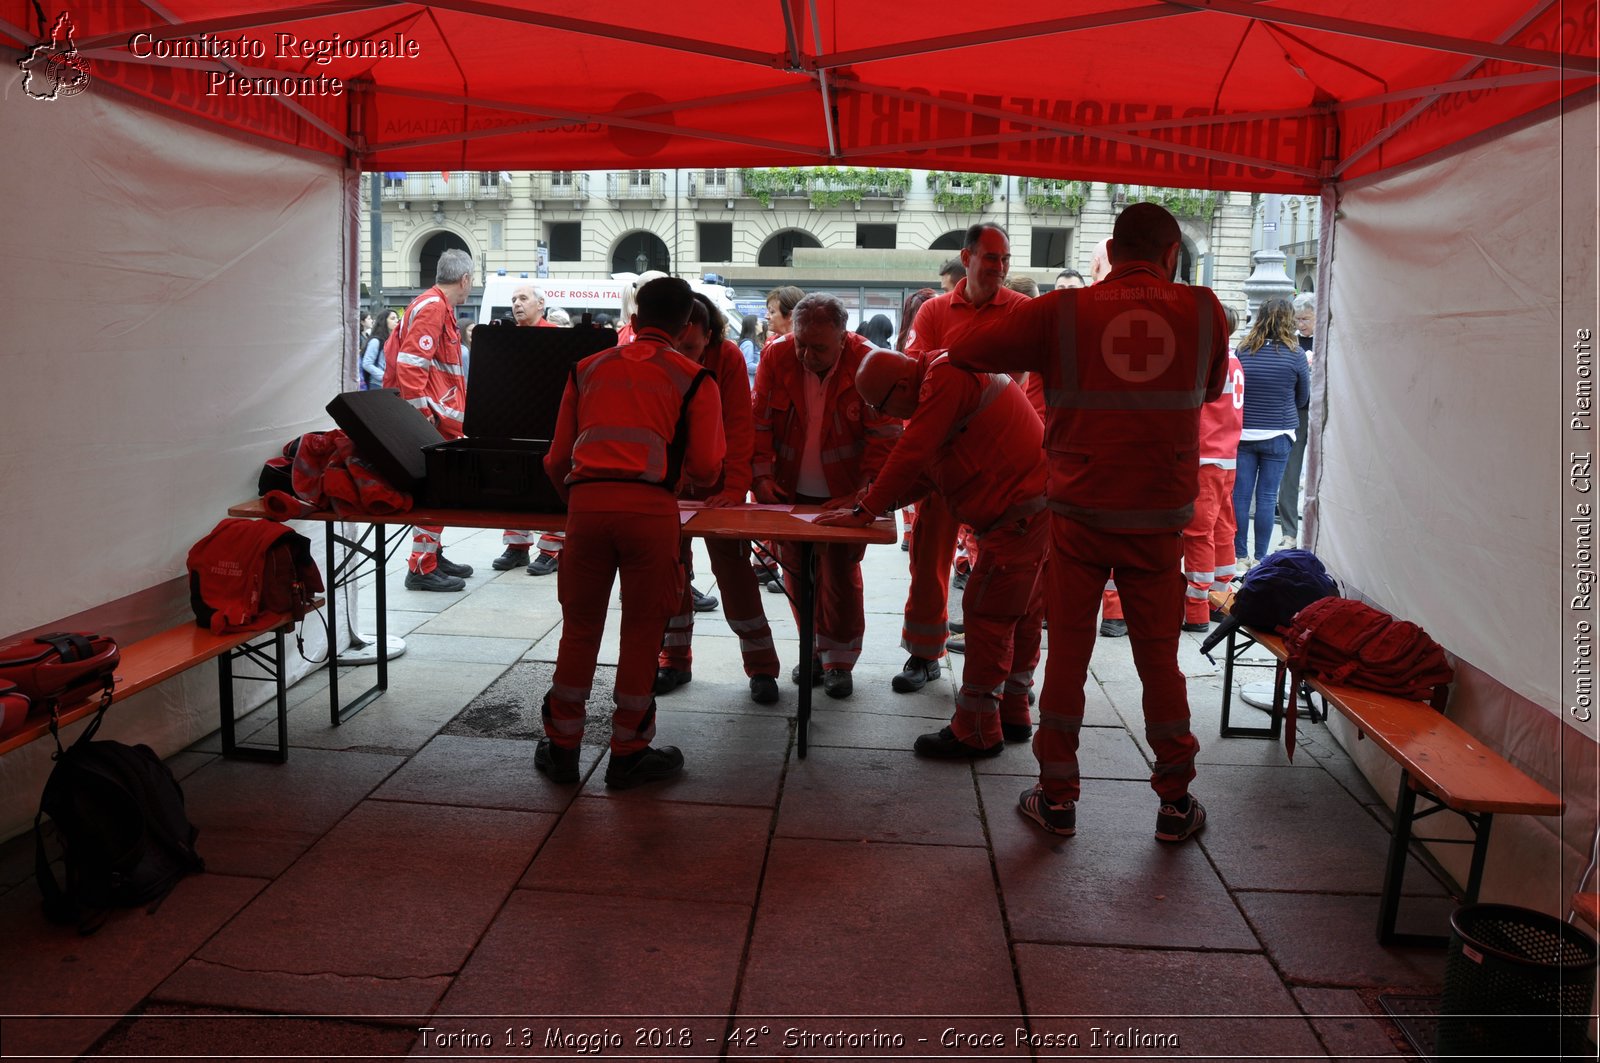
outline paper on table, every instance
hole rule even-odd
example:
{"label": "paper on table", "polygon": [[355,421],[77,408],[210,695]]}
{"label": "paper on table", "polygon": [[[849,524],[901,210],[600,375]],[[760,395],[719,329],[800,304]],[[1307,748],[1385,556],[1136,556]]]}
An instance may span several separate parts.
{"label": "paper on table", "polygon": [[680,509],[680,527],[686,524],[692,519],[698,515],[701,510],[697,509]]}
{"label": "paper on table", "polygon": [[809,523],[813,522],[824,514],[818,512],[811,513],[791,513],[791,516],[795,519]]}

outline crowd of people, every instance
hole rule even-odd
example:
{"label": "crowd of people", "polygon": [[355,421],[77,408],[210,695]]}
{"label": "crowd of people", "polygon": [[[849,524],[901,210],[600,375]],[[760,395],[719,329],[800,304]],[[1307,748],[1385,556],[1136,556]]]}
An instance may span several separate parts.
{"label": "crowd of people", "polygon": [[[1074,834],[1080,786],[1077,755],[1089,661],[1097,635],[1126,635],[1141,682],[1147,738],[1155,755],[1156,839],[1179,843],[1205,826],[1205,810],[1189,791],[1197,748],[1177,656],[1180,634],[1212,623],[1208,596],[1252,562],[1272,549],[1279,482],[1306,430],[1310,305],[1270,299],[1258,309],[1236,353],[1228,346],[1238,322],[1209,289],[1175,281],[1182,236],[1172,215],[1155,204],[1134,204],[1119,216],[1088,277],[1063,269],[1049,292],[1010,274],[1010,239],[998,224],[975,224],[939,283],[906,299],[898,332],[884,314],[853,330],[840,299],[787,286],[769,292],[766,342],[752,318],[727,323],[713,302],[667,275],[640,278],[615,346],[582,361],[566,386],[545,469],[569,507],[565,539],[508,529],[495,568],[555,572],[565,621],[534,765],[558,783],[576,781],[584,714],[613,583],[621,580],[622,628],[607,784],[621,789],[681,772],[682,752],[654,744],[655,700],[691,683],[694,613],[710,608],[691,584],[691,554],[677,518],[679,498],[710,506],[815,505],[821,525],[860,526],[905,511],[911,580],[900,638],[910,657],[890,686],[908,694],[938,676],[947,651],[967,654],[949,725],[915,740],[916,754],[944,759],[998,756],[1007,742],[1031,741],[1041,774],[1018,801],[1020,812],[1052,834]],[[454,310],[471,290],[471,260],[441,255],[436,283],[399,317],[376,324],[361,361],[451,438],[460,436],[465,384]],[[799,559],[788,545],[718,540],[706,547],[756,703],[778,702],[780,665],[758,586],[793,592]],[[829,698],[850,698],[865,631],[860,543],[830,542],[816,546],[815,660],[789,673],[797,684],[807,673]],[[459,589],[472,568],[443,558],[438,528],[417,527],[405,585],[416,590]],[[548,326],[541,293],[530,283],[512,298],[517,325]],[[1052,641],[1034,723],[1034,677],[1047,618]],[[950,587],[962,590],[962,624],[949,623]]]}

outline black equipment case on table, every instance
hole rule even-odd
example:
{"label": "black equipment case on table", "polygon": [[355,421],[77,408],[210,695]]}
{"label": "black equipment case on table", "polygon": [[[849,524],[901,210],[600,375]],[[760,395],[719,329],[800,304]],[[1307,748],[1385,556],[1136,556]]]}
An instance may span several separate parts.
{"label": "black equipment case on table", "polygon": [[466,438],[435,443],[424,449],[427,473],[424,495],[426,505],[442,508],[506,509],[533,512],[561,512],[566,506],[544,474],[543,459],[548,452],[563,392],[573,367],[583,359],[617,343],[614,331],[593,327],[556,328],[483,325],[473,329],[464,426]]}
{"label": "black equipment case on table", "polygon": [[325,408],[335,422],[351,439],[358,457],[369,463],[396,489],[415,495],[422,489],[427,470],[424,448],[443,442],[444,437],[417,409],[400,397],[397,388],[345,392],[335,397]]}

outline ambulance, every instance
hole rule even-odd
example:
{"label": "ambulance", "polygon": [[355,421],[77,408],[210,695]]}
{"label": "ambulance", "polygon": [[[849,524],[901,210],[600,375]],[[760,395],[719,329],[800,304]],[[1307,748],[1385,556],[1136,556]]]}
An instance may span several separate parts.
{"label": "ambulance", "polygon": [[[607,315],[618,327],[622,326],[623,293],[632,288],[636,275],[628,273],[614,274],[610,280],[587,279],[537,278],[500,272],[486,277],[483,288],[477,323],[484,324],[497,320],[511,322],[511,298],[516,289],[524,285],[533,285],[543,292],[546,302],[546,315],[555,308],[566,310],[575,325],[586,312],[597,320],[601,314]],[[690,285],[695,291],[705,293],[722,312],[736,336],[741,319],[731,291],[713,275],[700,281],[690,280]]]}

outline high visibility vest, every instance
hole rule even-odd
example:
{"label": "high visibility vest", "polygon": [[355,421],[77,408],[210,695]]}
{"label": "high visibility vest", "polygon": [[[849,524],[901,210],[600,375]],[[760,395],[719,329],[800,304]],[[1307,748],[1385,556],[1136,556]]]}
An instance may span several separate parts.
{"label": "high visibility vest", "polygon": [[1208,387],[1221,384],[1226,368],[1226,331],[1221,307],[1210,289],[1176,284],[1164,279],[1153,264],[1132,261],[1115,268],[1105,281],[1052,300],[1057,336],[1046,362],[1044,378],[1047,419],[1044,442],[1050,458],[1050,509],[1084,524],[1106,530],[1148,533],[1183,529],[1191,518],[1198,487],[1198,424]]}
{"label": "high visibility vest", "polygon": [[[627,346],[608,349],[583,360],[573,370],[573,386],[577,396],[577,429],[568,484],[604,482],[645,483],[676,491],[688,438],[688,403],[710,373],[670,347],[660,335],[647,330],[644,337]],[[652,352],[646,357],[637,357],[643,348]]]}
{"label": "high visibility vest", "polygon": [[408,308],[401,326],[400,339],[392,365],[401,395],[434,423],[447,439],[459,438],[463,435],[466,400],[466,377],[461,358],[461,340],[453,309],[436,285],[417,297]]}

